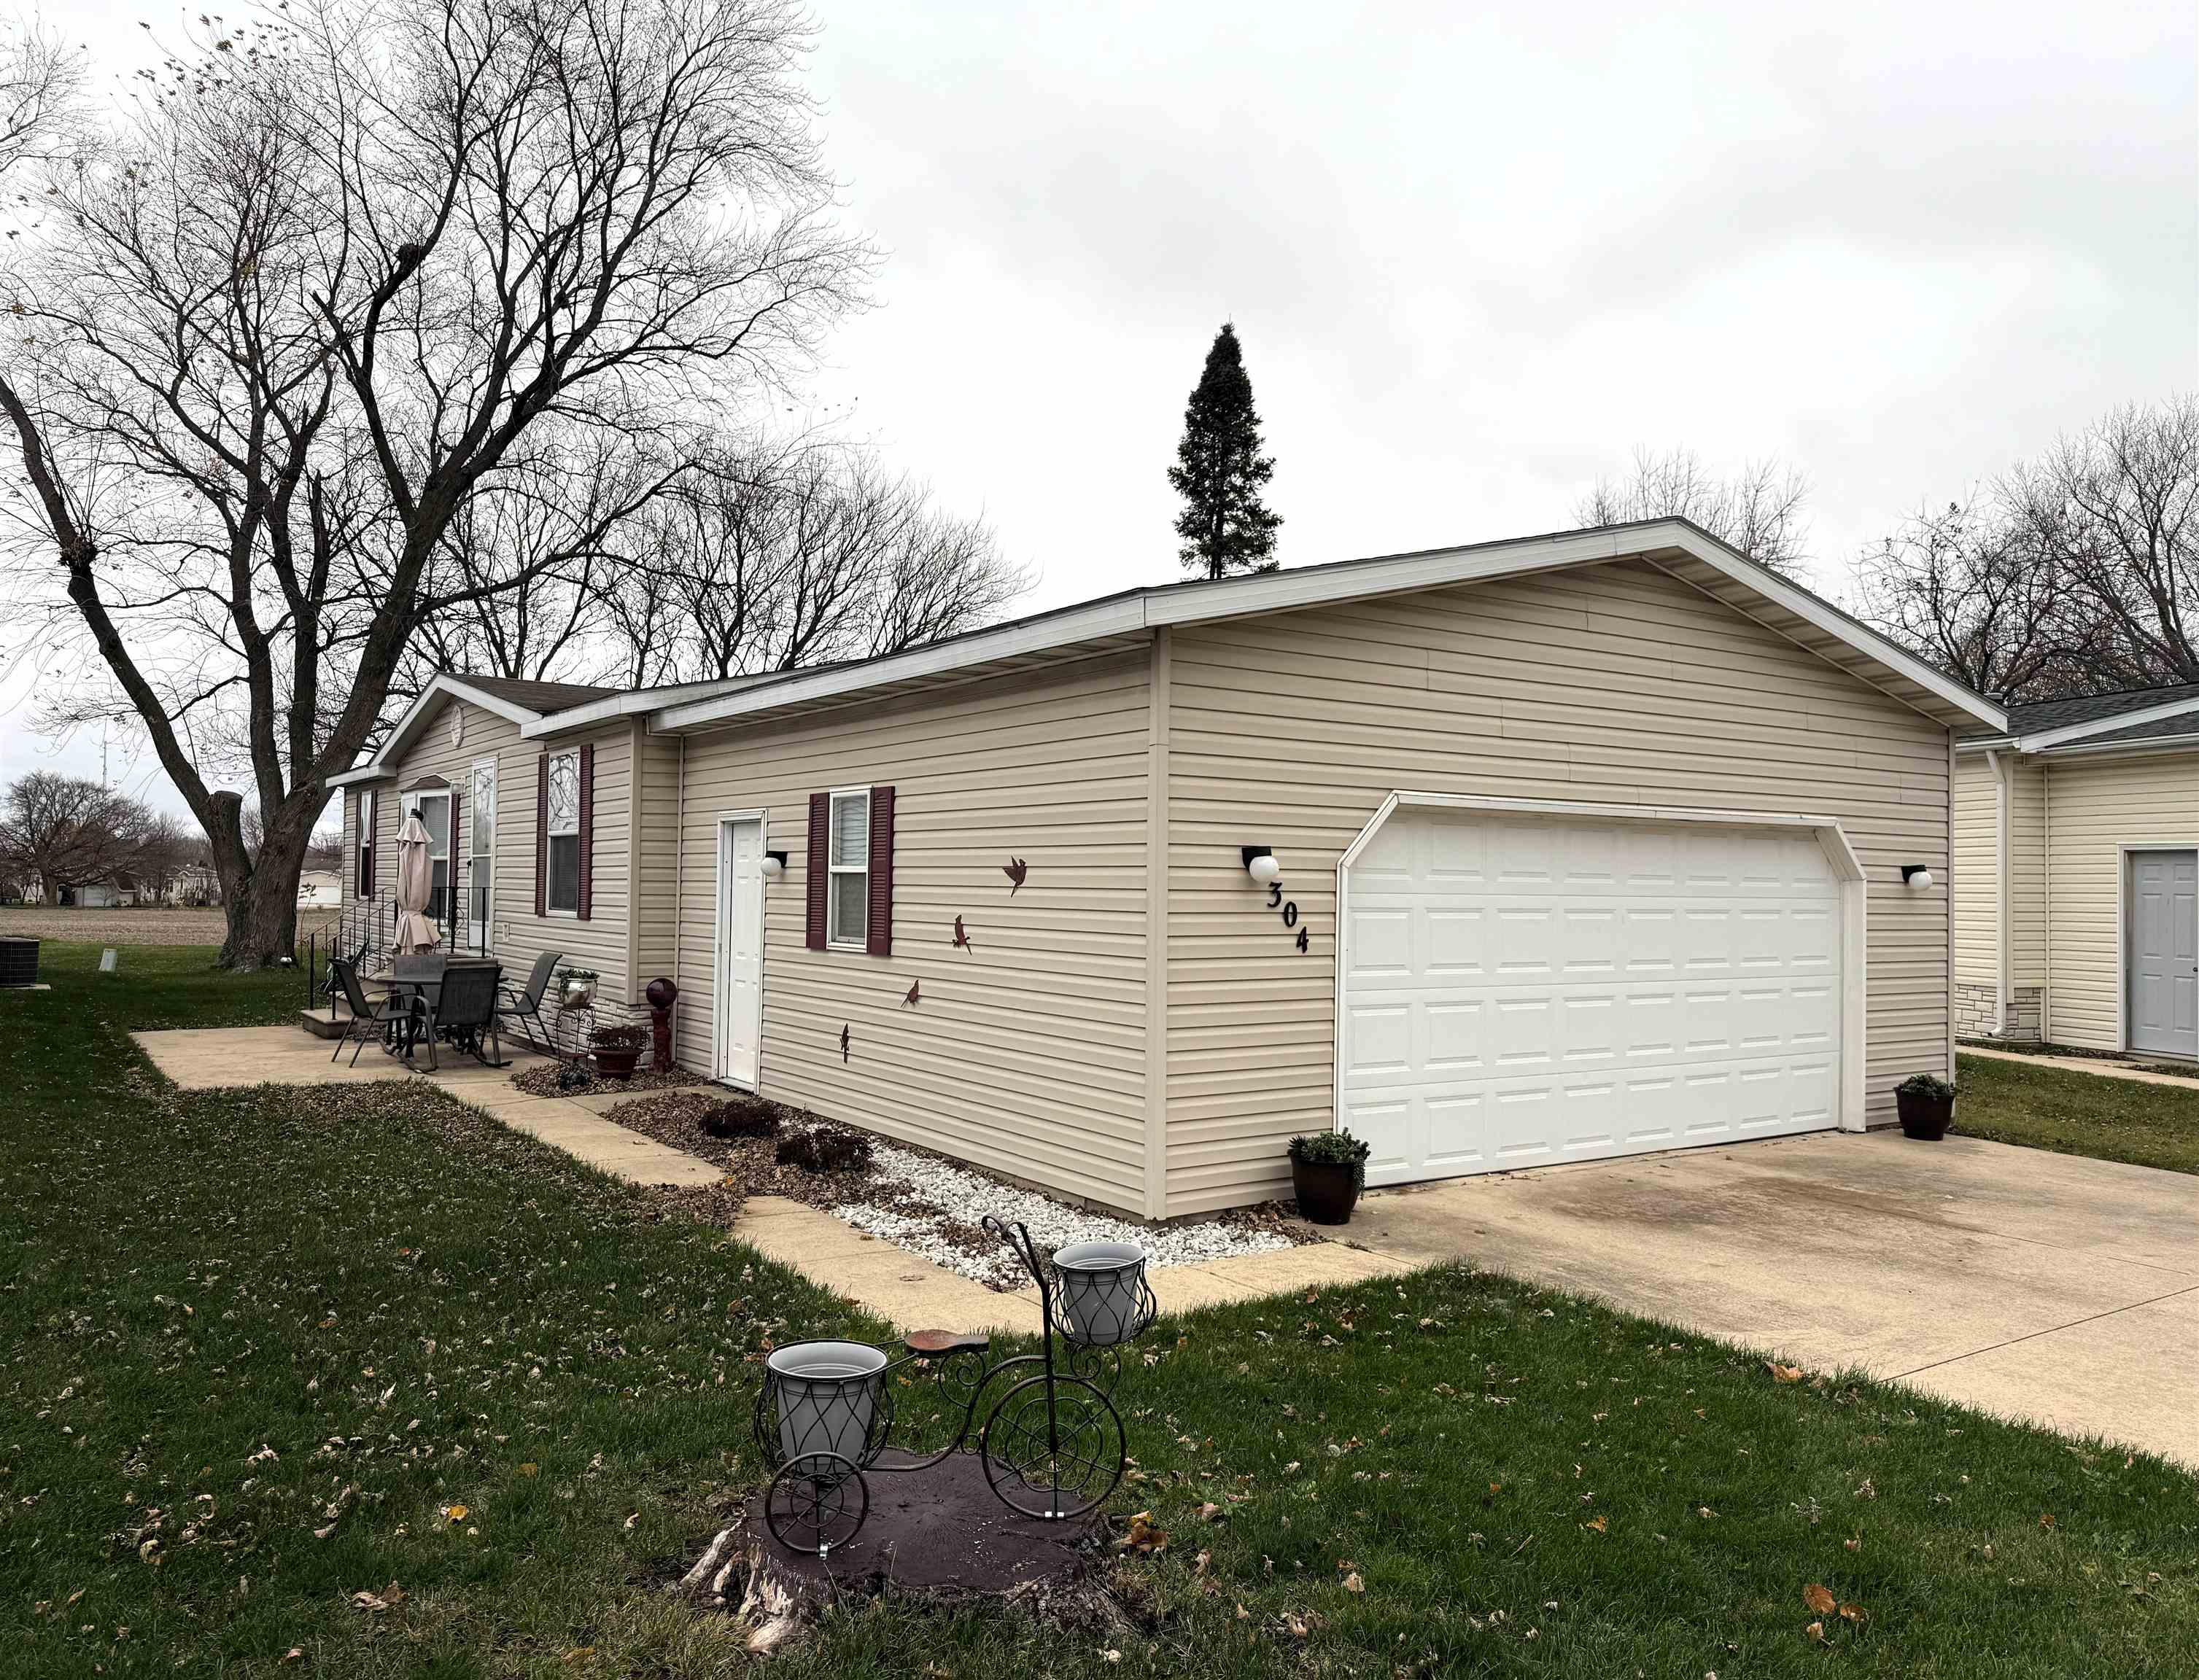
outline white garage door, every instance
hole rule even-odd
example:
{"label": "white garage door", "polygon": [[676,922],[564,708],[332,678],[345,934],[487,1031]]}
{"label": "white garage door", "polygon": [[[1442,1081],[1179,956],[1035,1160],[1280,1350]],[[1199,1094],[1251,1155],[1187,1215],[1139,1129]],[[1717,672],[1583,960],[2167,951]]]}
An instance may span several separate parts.
{"label": "white garage door", "polygon": [[1840,1105],[1841,884],[1810,830],[1539,818],[1400,806],[1349,867],[1340,1056],[1342,1122],[1372,1144],[1368,1183],[1395,1183],[1831,1128]]}

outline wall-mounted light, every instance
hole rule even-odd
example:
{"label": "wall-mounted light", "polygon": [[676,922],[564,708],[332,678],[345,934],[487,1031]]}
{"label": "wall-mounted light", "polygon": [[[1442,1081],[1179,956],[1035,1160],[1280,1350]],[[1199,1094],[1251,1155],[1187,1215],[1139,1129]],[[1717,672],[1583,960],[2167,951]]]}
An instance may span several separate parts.
{"label": "wall-mounted light", "polygon": [[787,859],[787,853],[784,851],[766,851],[761,865],[762,875],[767,879],[777,877],[784,872]]}
{"label": "wall-mounted light", "polygon": [[1239,849],[1244,865],[1254,882],[1264,887],[1278,881],[1281,872],[1280,862],[1269,847],[1247,845]]}
{"label": "wall-mounted light", "polygon": [[1918,892],[1928,891],[1934,885],[1934,877],[1928,867],[1922,864],[1908,864],[1902,866],[1902,876],[1905,885],[1912,891]]}

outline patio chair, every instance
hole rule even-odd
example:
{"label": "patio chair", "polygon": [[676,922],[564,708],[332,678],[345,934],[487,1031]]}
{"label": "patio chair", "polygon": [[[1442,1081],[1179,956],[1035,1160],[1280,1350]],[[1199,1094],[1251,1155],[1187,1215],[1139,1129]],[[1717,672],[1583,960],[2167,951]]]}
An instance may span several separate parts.
{"label": "patio chair", "polygon": [[494,963],[466,962],[446,967],[436,996],[425,1008],[430,1070],[440,1069],[437,1040],[447,1037],[452,1046],[489,1067],[510,1067],[510,1061],[501,1058],[498,1002],[501,968]]}
{"label": "patio chair", "polygon": [[552,974],[563,953],[547,950],[536,956],[523,988],[516,988],[508,982],[500,988],[502,1006],[522,1032],[529,1047],[546,1054],[556,1055],[554,1033],[541,1014],[540,1004],[551,985]]}
{"label": "patio chair", "polygon": [[423,1006],[417,996],[394,991],[370,999],[361,985],[355,965],[347,958],[331,958],[330,968],[341,996],[351,1013],[330,1058],[333,1064],[347,1040],[357,1038],[351,1065],[355,1067],[360,1050],[370,1039],[380,1038],[389,1049],[393,1027],[409,1027],[423,1012]]}

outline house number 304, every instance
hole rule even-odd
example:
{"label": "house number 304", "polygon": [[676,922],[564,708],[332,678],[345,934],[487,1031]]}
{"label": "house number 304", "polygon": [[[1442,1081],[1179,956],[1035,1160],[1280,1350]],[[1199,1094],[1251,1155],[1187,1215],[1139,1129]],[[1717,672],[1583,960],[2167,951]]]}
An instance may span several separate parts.
{"label": "house number 304", "polygon": [[1295,947],[1302,955],[1309,950],[1309,930],[1301,925],[1298,909],[1295,902],[1285,900],[1280,882],[1269,883],[1269,908],[1280,908],[1281,921],[1286,929],[1296,929]]}

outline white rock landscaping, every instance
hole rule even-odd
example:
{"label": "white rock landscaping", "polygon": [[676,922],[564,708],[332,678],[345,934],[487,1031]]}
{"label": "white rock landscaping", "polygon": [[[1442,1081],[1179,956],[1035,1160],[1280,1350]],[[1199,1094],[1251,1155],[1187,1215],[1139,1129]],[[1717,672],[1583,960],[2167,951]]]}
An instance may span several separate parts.
{"label": "white rock landscaping", "polygon": [[1278,1232],[1216,1220],[1152,1227],[1065,1204],[948,1163],[874,1140],[874,1183],[895,1185],[946,1212],[919,1215],[863,1200],[836,1206],[829,1211],[857,1228],[994,1288],[1014,1289],[1029,1281],[1015,1257],[980,1235],[982,1252],[972,1252],[971,1236],[982,1215],[991,1213],[1006,1223],[1024,1222],[1044,1253],[1078,1241],[1129,1241],[1143,1246],[1153,1267],[1184,1264],[1292,1247],[1292,1239]]}

